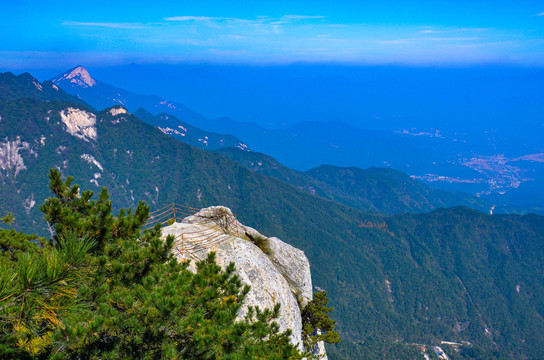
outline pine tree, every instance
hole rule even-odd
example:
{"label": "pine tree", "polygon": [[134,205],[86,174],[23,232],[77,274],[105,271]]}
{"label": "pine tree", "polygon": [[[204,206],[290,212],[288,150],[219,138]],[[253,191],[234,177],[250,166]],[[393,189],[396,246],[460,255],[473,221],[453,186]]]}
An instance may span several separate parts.
{"label": "pine tree", "polygon": [[[301,359],[301,354],[289,341],[290,331],[281,332],[274,320],[279,314],[279,305],[272,310],[251,309],[244,320],[236,321],[237,314],[249,289],[240,282],[232,263],[224,270],[216,264],[213,252],[198,265],[195,273],[188,270],[188,262],[179,263],[170,252],[174,238],[161,239],[160,225],[142,233],[140,228],[147,218],[150,209],[141,201],[135,210],[121,210],[116,217],[111,214],[111,202],[104,187],[95,201],[91,191],[80,192],[70,176],[64,182],[58,170],[50,170],[50,187],[55,196],[46,200],[41,208],[52,230],[51,239],[40,246],[18,246],[17,254],[8,256],[0,264],[0,324],[5,331],[0,333],[0,358],[107,359]],[[31,239],[22,239],[22,243],[27,244]]]}
{"label": "pine tree", "polygon": [[304,308],[301,314],[303,327],[303,342],[305,349],[314,349],[319,341],[323,341],[329,343],[339,343],[341,339],[334,326],[336,322],[330,318],[330,312],[334,309],[327,306],[329,300],[325,291],[318,291],[314,293],[314,297]]}
{"label": "pine tree", "polygon": [[[0,357],[4,358],[10,355],[14,358],[21,358],[27,355],[35,356],[44,352],[51,346],[54,333],[65,329],[69,318],[74,313],[81,313],[80,303],[77,298],[78,288],[84,285],[86,279],[91,272],[86,261],[88,251],[94,246],[94,242],[72,236],[60,238],[56,246],[46,246],[39,248],[30,241],[32,235],[22,241],[26,244],[8,261],[0,262],[0,322],[3,332],[0,336]],[[2,240],[9,238],[4,231],[0,236]]]}

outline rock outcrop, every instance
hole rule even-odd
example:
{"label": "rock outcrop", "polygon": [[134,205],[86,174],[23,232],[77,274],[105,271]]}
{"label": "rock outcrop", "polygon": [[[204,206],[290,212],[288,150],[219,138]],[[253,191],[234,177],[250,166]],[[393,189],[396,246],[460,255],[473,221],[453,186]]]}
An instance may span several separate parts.
{"label": "rock outcrop", "polygon": [[265,245],[269,252],[269,258],[275,266],[285,278],[291,287],[291,289],[300,302],[302,307],[306,306],[308,302],[312,300],[313,295],[309,262],[304,252],[288,244],[275,237],[267,238]]}
{"label": "rock outcrop", "polygon": [[76,108],[69,107],[59,112],[62,121],[66,126],[66,131],[70,134],[85,141],[95,140],[97,139],[96,118],[95,114]]}
{"label": "rock outcrop", "polygon": [[[174,251],[180,260],[193,260],[190,266],[194,270],[196,261],[206,259],[208,252],[215,251],[217,263],[223,267],[233,262],[243,283],[250,285],[251,288],[237,317],[244,318],[249,306],[257,306],[261,308],[272,308],[277,302],[281,305],[280,316],[277,320],[281,331],[292,329],[291,343],[298,345],[302,350],[302,329],[301,310],[313,297],[309,261],[303,252],[274,237],[268,238],[254,229],[239,223],[228,208],[217,206],[203,209],[197,213],[162,229],[164,237],[169,234],[176,236]],[[324,346],[320,345],[319,355],[326,359]]]}
{"label": "rock outcrop", "polygon": [[[9,141],[6,137],[5,142],[0,142],[0,169],[5,171],[7,177],[10,169],[13,173],[14,178],[21,171],[27,169],[24,163],[23,158],[20,153],[21,150],[24,150],[32,152],[30,148],[30,144],[21,140],[19,136],[13,141]],[[3,173],[1,176],[4,177]]]}

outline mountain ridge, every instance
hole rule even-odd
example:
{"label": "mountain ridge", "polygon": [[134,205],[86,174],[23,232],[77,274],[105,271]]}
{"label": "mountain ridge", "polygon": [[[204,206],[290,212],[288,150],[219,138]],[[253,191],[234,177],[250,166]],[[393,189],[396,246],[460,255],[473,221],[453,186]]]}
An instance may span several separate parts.
{"label": "mountain ridge", "polygon": [[[311,263],[314,284],[327,291],[335,310],[333,314],[344,343],[332,348],[329,358],[379,358],[399,347],[409,349],[412,343],[438,344],[442,341],[468,341],[489,354],[500,350],[507,358],[534,357],[544,352],[544,322],[539,314],[544,305],[543,253],[544,245],[544,216],[487,215],[464,207],[436,210],[430,213],[387,216],[368,213],[309,194],[279,180],[258,174],[223,156],[195,148],[170,137],[128,113],[108,110],[97,111],[71,102],[30,100],[26,99],[0,101],[0,150],[2,160],[8,159],[0,169],[1,208],[14,210],[17,226],[44,232],[48,231],[35,205],[48,196],[46,173],[53,166],[74,177],[83,189],[100,190],[102,186],[108,187],[116,208],[134,206],[139,199],[145,200],[154,209],[173,202],[199,208],[221,204],[233,209],[242,223],[261,229],[264,234],[273,234],[305,252]],[[78,131],[70,132],[60,113],[68,108],[89,113],[88,118],[95,117],[96,137],[77,137]],[[4,152],[9,143],[12,151]]]}
{"label": "mountain ridge", "polygon": [[83,105],[90,106],[83,100],[77,97],[72,96],[60,88],[50,81],[45,81],[41,83],[35,78],[27,72],[17,75],[10,72],[3,73],[0,73],[0,100],[13,100],[23,98],[30,98],[40,100],[58,100],[69,101]]}
{"label": "mountain ridge", "polygon": [[[123,105],[131,112],[135,111],[142,107],[148,111],[155,115],[162,112],[173,111],[185,118],[195,121],[204,118],[199,114],[192,111],[182,104],[167,101],[156,95],[140,95],[105,83],[94,79],[84,67],[79,65],[72,69],[56,76],[50,80],[58,86],[64,87],[66,91],[81,98],[84,98],[97,109],[102,109],[110,107],[114,105]],[[92,79],[93,86],[88,86],[84,81],[79,78],[79,73],[84,73],[88,78]],[[74,70],[76,73],[73,78],[68,78]],[[81,86],[78,82],[78,80],[85,85]]]}
{"label": "mountain ridge", "polygon": [[204,150],[215,150],[228,147],[237,148],[246,151],[250,151],[249,147],[238,138],[229,134],[219,134],[214,132],[201,130],[201,129],[190,124],[180,120],[174,116],[166,113],[160,113],[155,116],[143,108],[140,108],[132,114],[141,120],[157,128],[164,133],[173,137],[180,141],[184,142]]}
{"label": "mountain ridge", "polygon": [[[204,131],[192,125],[192,120],[202,118],[199,114],[193,112],[181,104],[167,101],[155,95],[138,95],[94,79],[86,69],[80,65],[68,71],[53,78],[52,82],[77,97],[86,99],[97,109],[103,109],[118,105],[124,106],[130,112],[138,115],[142,120],[158,128],[163,132],[199,148],[213,150],[218,148],[231,146],[246,149],[249,148],[243,141],[234,136],[227,133],[223,135],[212,131]],[[178,119],[175,114],[181,115],[183,119],[189,119],[189,122]]]}
{"label": "mountain ridge", "polygon": [[[505,124],[507,131],[497,137],[493,126],[481,128],[476,125],[476,133],[466,133],[454,127],[463,119],[452,119],[440,129],[429,123],[423,128],[410,127],[410,120],[398,115],[392,116],[397,127],[391,128],[369,125],[377,130],[364,130],[358,127],[318,121],[298,123],[291,121],[285,126],[271,129],[252,123],[242,123],[228,118],[208,119],[202,116],[165,107],[163,111],[205,130],[235,135],[254,150],[269,154],[291,168],[306,170],[328,162],[337,166],[357,166],[363,168],[373,166],[394,168],[414,176],[432,186],[443,190],[467,192],[497,204],[496,211],[527,213],[532,211],[544,214],[542,196],[529,196],[533,189],[541,190],[544,176],[542,163],[524,161],[506,164],[501,159],[500,154],[507,154],[512,158],[542,154],[539,138],[544,130],[535,122],[530,122],[520,119],[531,131],[526,134],[514,125]],[[187,92],[188,84],[184,83],[178,86],[187,97],[195,98]],[[179,81],[199,79],[188,74],[183,78],[175,77]],[[197,93],[206,88],[206,84],[195,83]],[[368,98],[382,101],[369,88]],[[368,117],[367,122],[382,122],[378,117]],[[385,72],[380,75],[392,81],[391,74]],[[431,84],[438,80],[438,73],[433,73]],[[129,79],[132,87],[140,90],[142,86],[134,86],[134,79]],[[288,83],[289,88],[302,85],[297,82]],[[319,92],[319,96],[336,96],[327,92]],[[323,87],[318,79],[314,79],[316,88]],[[312,116],[300,116],[299,121],[309,120]],[[145,107],[154,114],[154,104]],[[211,88],[207,90],[218,96],[217,89]],[[255,96],[249,87],[247,97]],[[159,71],[155,76],[170,76]],[[293,103],[294,111],[301,111]],[[512,146],[513,142],[526,145]],[[388,69],[395,73],[400,69]],[[447,117],[452,114],[436,114]],[[267,81],[258,86],[267,86]],[[308,114],[316,109],[307,109]],[[122,72],[131,69],[117,69]],[[149,80],[146,74],[139,74]],[[309,79],[299,79],[301,83]],[[230,86],[228,82],[220,86]],[[489,117],[488,112],[481,115]]]}
{"label": "mountain ridge", "polygon": [[63,80],[68,80],[72,83],[82,87],[92,87],[97,85],[97,80],[93,79],[87,70],[83,66],[79,65],[72,69],[61,75],[60,75],[53,79],[51,79],[52,82],[57,84],[63,82]]}
{"label": "mountain ridge", "polygon": [[330,165],[321,165],[303,172],[290,169],[268,155],[255,152],[246,153],[230,148],[216,150],[216,152],[228,157],[254,171],[274,177],[309,193],[365,211],[375,212],[389,215],[407,212],[426,212],[442,207],[452,207],[464,204],[483,212],[488,212],[493,208],[493,204],[468,194],[449,192],[431,188],[424,183],[413,179],[400,171],[388,168],[377,168],[373,167],[366,169],[354,167],[341,167]]}

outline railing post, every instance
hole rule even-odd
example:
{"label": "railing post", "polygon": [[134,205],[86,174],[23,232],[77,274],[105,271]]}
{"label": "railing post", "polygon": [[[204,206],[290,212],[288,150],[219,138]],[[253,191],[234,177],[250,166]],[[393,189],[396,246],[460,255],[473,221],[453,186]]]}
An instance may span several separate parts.
{"label": "railing post", "polygon": [[176,218],[175,203],[172,203],[173,214],[174,218],[174,222],[177,222]]}
{"label": "railing post", "polygon": [[239,237],[238,226],[237,215],[235,212],[234,216],[235,214],[235,217],[236,231],[237,237]]}

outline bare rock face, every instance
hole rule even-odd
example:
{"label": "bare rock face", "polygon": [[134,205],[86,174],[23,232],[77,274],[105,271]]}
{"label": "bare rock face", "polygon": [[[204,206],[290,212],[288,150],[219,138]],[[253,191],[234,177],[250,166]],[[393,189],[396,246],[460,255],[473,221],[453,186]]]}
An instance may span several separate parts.
{"label": "bare rock face", "polygon": [[[12,170],[15,178],[20,171],[27,169],[24,163],[23,158],[20,153],[22,149],[28,151],[31,153],[30,144],[21,140],[19,136],[13,141],[9,141],[6,137],[5,142],[0,142],[0,170],[6,170],[4,171]],[[8,174],[6,171],[6,177]]]}
{"label": "bare rock face", "polygon": [[[322,360],[328,360],[328,358],[326,354],[326,351],[325,346],[323,341],[319,341],[314,347],[308,351],[313,355]],[[321,333],[318,329],[317,333],[321,335]]]}
{"label": "bare rock face", "polygon": [[304,252],[288,244],[275,237],[267,238],[266,248],[269,252],[268,254],[269,258],[275,266],[287,280],[293,292],[298,298],[302,307],[306,306],[308,302],[312,300],[313,296],[312,287],[310,265],[308,260]]}
{"label": "bare rock face", "polygon": [[69,107],[60,112],[61,120],[66,126],[66,131],[70,134],[85,141],[93,140],[97,140],[96,117],[93,113],[91,113],[80,109]]}
{"label": "bare rock face", "polygon": [[208,253],[212,251],[216,252],[216,260],[219,265],[224,268],[231,262],[235,264],[236,272],[244,284],[250,285],[251,288],[237,317],[241,319],[246,315],[249,306],[258,306],[262,309],[267,308],[272,309],[276,303],[280,304],[280,315],[277,320],[281,331],[292,329],[291,343],[302,345],[302,326],[300,310],[296,299],[290,289],[289,284],[264,253],[250,241],[218,231],[210,236],[218,236],[215,243],[205,246],[196,247],[192,242],[190,234],[200,233],[207,234],[211,228],[197,224],[194,222],[178,223],[163,228],[163,235],[171,234],[179,238],[182,234],[187,235],[183,245],[176,243],[175,251],[178,257],[184,260],[188,258],[193,260],[190,269],[195,270],[195,262],[206,258]]}
{"label": "bare rock face", "polygon": [[266,237],[253,228],[243,225],[235,219],[230,209],[220,206],[216,206],[203,209],[195,215],[188,217],[183,220],[184,223],[199,223],[216,224],[225,227],[228,231],[233,232],[239,237],[247,239],[258,246],[267,256],[274,265],[278,271],[282,274],[289,284],[292,291],[301,303],[303,308],[313,297],[310,266],[309,262],[304,252],[290,245],[275,237]]}
{"label": "bare rock face", "polygon": [[96,82],[91,76],[86,69],[81,66],[78,66],[72,70],[68,73],[66,73],[58,77],[53,80],[54,83],[68,82],[74,85],[84,88],[92,87],[96,85]]}
{"label": "bare rock face", "polygon": [[328,358],[326,354],[326,351],[325,346],[323,341],[319,341],[321,342],[318,342],[316,351],[312,352],[314,353],[312,354],[317,356],[322,360],[328,360]]}
{"label": "bare rock face", "polygon": [[[276,303],[280,304],[280,316],[277,320],[281,331],[292,329],[291,342],[302,348],[302,332],[301,309],[313,298],[310,267],[308,259],[302,251],[274,237],[268,238],[252,228],[245,226],[237,221],[229,208],[216,206],[203,209],[191,216],[185,217],[181,223],[175,223],[162,229],[164,236],[171,234],[176,236],[174,252],[178,258],[194,260],[189,268],[195,270],[194,262],[205,259],[210,251],[216,252],[216,260],[220,266],[225,267],[233,261],[236,271],[244,284],[250,285],[251,289],[246,297],[245,302],[238,315],[239,319],[244,318],[249,306],[258,306],[262,308],[273,308]],[[325,349],[322,343],[318,348],[311,350],[316,355],[320,355],[322,359],[326,359]]]}

